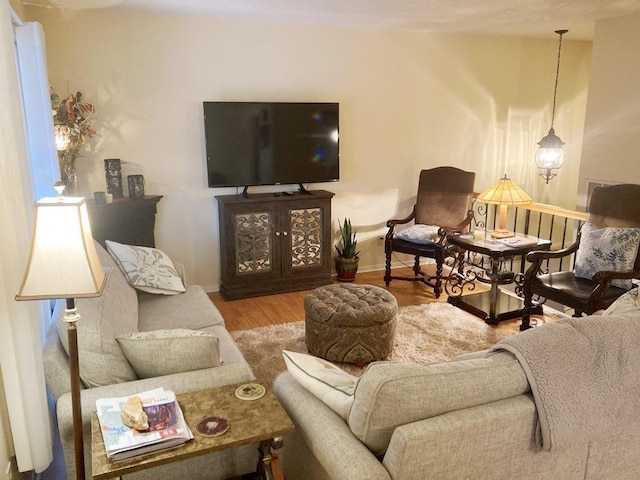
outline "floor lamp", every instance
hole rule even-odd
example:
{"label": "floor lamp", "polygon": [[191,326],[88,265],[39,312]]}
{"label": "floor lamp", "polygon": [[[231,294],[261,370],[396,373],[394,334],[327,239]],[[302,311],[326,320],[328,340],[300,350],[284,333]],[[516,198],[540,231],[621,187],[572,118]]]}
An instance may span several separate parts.
{"label": "floor lamp", "polygon": [[61,197],[55,198],[43,198],[35,203],[35,223],[30,254],[23,281],[15,300],[66,299],[66,307],[63,319],[67,324],[73,419],[76,479],[84,479],[85,473],[79,367],[76,323],[80,317],[75,309],[75,298],[100,296],[105,282],[105,273],[95,248],[90,228],[87,210],[84,198]]}

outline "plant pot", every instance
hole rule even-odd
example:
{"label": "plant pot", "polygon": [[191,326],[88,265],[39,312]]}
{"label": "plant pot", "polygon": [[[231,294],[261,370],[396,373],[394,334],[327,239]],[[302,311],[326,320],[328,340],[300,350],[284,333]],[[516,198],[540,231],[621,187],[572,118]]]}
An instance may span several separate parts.
{"label": "plant pot", "polygon": [[334,257],[335,263],[335,268],[337,276],[337,280],[345,282],[351,282],[355,280],[356,273],[358,268],[358,264],[359,258],[357,257],[347,259],[340,257]]}

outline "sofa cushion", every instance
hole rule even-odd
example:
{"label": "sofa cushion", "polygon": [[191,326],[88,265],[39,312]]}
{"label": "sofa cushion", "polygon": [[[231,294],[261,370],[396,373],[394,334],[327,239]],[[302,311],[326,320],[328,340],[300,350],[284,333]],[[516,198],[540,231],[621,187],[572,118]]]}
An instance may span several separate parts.
{"label": "sofa cushion", "polygon": [[147,247],[126,245],[106,240],[107,249],[129,281],[133,287],[149,293],[156,294],[174,295],[186,291],[180,276],[169,257],[159,249]]}
{"label": "sofa cushion", "polygon": [[177,328],[184,328],[196,330],[215,325],[224,325],[224,321],[222,316],[201,286],[197,285],[189,285],[183,294],[170,296],[149,294],[144,292],[138,292],[139,314],[138,331],[146,331]]}
{"label": "sofa cushion", "polygon": [[[137,376],[127,360],[115,338],[119,334],[138,331],[138,300],[137,295],[106,250],[96,243],[96,250],[107,274],[102,295],[98,297],[76,299],[76,307],[80,318],[77,324],[77,330],[80,372],[81,379],[88,388],[135,380]],[[61,341],[68,355],[67,326],[66,322],[58,320],[58,330]]]}
{"label": "sofa cushion", "polygon": [[352,432],[377,456],[385,453],[395,427],[456,410],[515,396],[530,390],[524,373],[515,357],[507,352],[490,352],[483,358],[419,365],[391,362],[375,362],[370,365],[358,382],[354,396],[354,401],[348,416],[348,423]]}
{"label": "sofa cushion", "polygon": [[333,364],[321,358],[305,354],[283,350],[282,353],[287,369],[299,384],[317,397],[345,420],[353,402],[353,396],[358,378],[349,374]]}
{"label": "sofa cushion", "polygon": [[145,332],[135,332],[115,337],[126,357],[139,378],[148,378],[219,366],[219,341],[217,337],[201,331],[185,329],[170,329]]}
{"label": "sofa cushion", "polygon": [[[599,271],[610,271],[621,272],[633,270],[640,242],[640,228],[622,228],[610,227],[600,228],[588,222],[582,226],[579,249],[576,254],[574,273],[577,277],[590,279]],[[632,286],[631,280],[615,279],[610,283],[616,287],[628,289]]]}

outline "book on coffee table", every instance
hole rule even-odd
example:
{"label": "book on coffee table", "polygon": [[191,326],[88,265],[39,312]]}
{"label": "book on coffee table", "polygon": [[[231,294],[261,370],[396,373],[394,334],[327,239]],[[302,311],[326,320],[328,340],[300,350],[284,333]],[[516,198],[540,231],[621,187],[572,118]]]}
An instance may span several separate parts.
{"label": "book on coffee table", "polygon": [[142,455],[179,446],[192,439],[193,435],[186,423],[181,409],[174,392],[159,388],[134,395],[141,399],[143,410],[147,416],[149,428],[145,430],[138,430],[124,424],[121,414],[123,405],[129,397],[104,398],[96,400],[97,415],[106,451],[107,457],[113,461],[121,461]]}

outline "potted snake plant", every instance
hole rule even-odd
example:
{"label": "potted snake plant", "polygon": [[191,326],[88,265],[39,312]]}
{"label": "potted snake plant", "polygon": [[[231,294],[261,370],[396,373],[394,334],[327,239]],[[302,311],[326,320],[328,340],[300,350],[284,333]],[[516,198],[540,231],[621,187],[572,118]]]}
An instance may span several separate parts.
{"label": "potted snake plant", "polygon": [[335,247],[338,255],[334,257],[337,280],[347,282],[354,281],[358,266],[359,257],[358,256],[356,234],[352,229],[350,218],[345,218],[342,225],[339,224],[339,236],[338,243]]}

